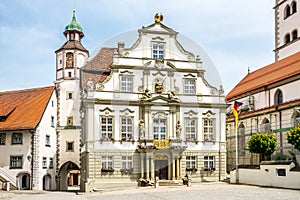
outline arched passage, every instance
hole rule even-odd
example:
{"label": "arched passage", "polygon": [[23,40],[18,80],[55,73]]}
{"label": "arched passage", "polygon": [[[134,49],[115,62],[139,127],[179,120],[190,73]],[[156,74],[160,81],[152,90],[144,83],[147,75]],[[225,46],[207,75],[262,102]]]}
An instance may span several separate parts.
{"label": "arched passage", "polygon": [[59,170],[58,177],[57,182],[58,180],[58,190],[66,190],[79,189],[80,183],[80,170],[78,166],[74,163],[70,161],[68,161],[61,166]]}

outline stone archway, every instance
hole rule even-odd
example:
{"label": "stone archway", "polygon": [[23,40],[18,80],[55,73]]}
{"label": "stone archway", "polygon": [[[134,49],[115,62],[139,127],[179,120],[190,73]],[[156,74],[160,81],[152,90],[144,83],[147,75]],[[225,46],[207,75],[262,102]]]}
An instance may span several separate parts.
{"label": "stone archway", "polygon": [[58,185],[58,190],[64,190],[62,191],[71,190],[79,190],[80,184],[80,168],[74,163],[70,161],[68,161],[61,166],[58,173],[57,182],[58,182],[57,187]]}

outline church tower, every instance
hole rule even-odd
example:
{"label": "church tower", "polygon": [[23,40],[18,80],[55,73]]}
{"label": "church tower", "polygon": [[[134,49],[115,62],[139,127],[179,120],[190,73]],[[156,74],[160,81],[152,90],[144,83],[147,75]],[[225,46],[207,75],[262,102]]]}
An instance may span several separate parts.
{"label": "church tower", "polygon": [[276,4],[274,8],[275,12],[275,51],[274,49],[275,55],[275,61],[277,61],[296,53],[299,52],[300,46],[300,36],[299,38],[300,25],[299,21],[300,17],[300,5],[299,7],[300,1],[298,0],[275,0]]}
{"label": "church tower", "polygon": [[73,10],[73,15],[72,20],[65,28],[64,34],[66,38],[66,42],[57,50],[55,51],[56,55],[56,79],[55,83],[57,91],[57,102],[58,100],[57,109],[58,109],[57,116],[57,146],[58,146],[56,163],[57,179],[57,190],[67,190],[67,182],[71,185],[79,185],[80,175],[79,176],[80,156],[80,134],[81,130],[80,113],[80,88],[79,90],[80,69],[87,61],[89,54],[88,50],[82,45],[81,40],[84,36],[81,26],[77,22],[75,14],[75,10]]}

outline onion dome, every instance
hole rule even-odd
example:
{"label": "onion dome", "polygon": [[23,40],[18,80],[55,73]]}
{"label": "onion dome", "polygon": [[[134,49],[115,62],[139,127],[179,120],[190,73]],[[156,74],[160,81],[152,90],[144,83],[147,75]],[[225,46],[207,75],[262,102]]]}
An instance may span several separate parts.
{"label": "onion dome", "polygon": [[76,31],[83,32],[81,26],[77,23],[75,15],[76,10],[74,8],[73,12],[73,16],[72,20],[70,24],[66,25],[65,30],[66,31],[74,30]]}

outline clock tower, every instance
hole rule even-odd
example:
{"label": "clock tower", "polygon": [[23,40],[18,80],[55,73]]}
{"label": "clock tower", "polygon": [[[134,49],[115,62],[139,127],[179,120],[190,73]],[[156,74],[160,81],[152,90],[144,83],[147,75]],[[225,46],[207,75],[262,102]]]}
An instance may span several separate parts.
{"label": "clock tower", "polygon": [[79,176],[80,162],[80,135],[81,131],[80,110],[80,90],[79,86],[80,80],[80,69],[87,61],[89,54],[88,50],[82,45],[81,40],[84,36],[81,26],[77,22],[75,14],[75,10],[73,10],[73,16],[71,22],[65,26],[64,34],[66,38],[66,42],[57,50],[55,51],[56,55],[56,79],[55,83],[57,91],[57,139],[57,146],[58,146],[56,163],[57,183],[58,190],[67,190],[67,182],[71,185],[79,185],[80,175]]}

